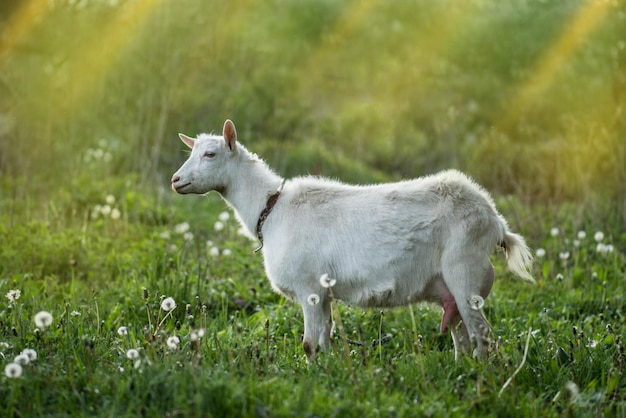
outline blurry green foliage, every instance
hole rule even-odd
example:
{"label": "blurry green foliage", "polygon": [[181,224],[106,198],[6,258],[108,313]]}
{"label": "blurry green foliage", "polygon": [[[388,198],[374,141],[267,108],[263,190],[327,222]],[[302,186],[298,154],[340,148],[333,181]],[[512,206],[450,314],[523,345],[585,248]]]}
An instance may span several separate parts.
{"label": "blurry green foliage", "polygon": [[416,176],[451,167],[463,169],[493,191],[518,194],[526,201],[593,200],[599,198],[624,201],[626,178],[626,129],[623,114],[626,97],[626,47],[622,35],[626,14],[624,2],[596,1],[547,2],[538,0],[490,1],[419,1],[379,2],[289,0],[224,2],[192,0],[177,2],[161,0],[59,1],[8,3],[0,24],[0,174],[33,178],[20,193],[47,192],[85,169],[85,153],[103,141],[113,147],[108,175],[137,173],[140,184],[167,187],[169,176],[185,157],[176,135],[180,130],[191,135],[204,131],[219,132],[226,117],[235,120],[241,141],[287,175],[319,173],[358,183]]}

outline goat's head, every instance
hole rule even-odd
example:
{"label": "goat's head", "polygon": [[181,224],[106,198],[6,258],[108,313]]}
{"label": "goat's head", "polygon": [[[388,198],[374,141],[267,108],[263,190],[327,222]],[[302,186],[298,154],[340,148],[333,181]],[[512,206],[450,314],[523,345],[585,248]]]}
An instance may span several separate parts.
{"label": "goat's head", "polygon": [[173,190],[181,194],[204,194],[214,190],[224,194],[230,182],[230,178],[233,173],[232,167],[238,153],[236,129],[232,121],[228,120],[224,123],[223,137],[204,134],[199,135],[196,140],[183,134],[179,134],[180,139],[192,150],[188,159],[173,176],[171,180]]}

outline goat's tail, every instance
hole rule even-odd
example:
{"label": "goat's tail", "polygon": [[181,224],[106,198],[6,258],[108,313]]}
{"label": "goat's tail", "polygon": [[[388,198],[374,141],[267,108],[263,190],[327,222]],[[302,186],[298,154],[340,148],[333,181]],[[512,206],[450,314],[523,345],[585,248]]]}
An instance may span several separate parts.
{"label": "goat's tail", "polygon": [[534,282],[531,272],[533,257],[524,239],[521,235],[516,234],[509,231],[505,231],[504,238],[500,244],[504,248],[506,256],[508,268],[513,272],[522,278],[529,281]]}

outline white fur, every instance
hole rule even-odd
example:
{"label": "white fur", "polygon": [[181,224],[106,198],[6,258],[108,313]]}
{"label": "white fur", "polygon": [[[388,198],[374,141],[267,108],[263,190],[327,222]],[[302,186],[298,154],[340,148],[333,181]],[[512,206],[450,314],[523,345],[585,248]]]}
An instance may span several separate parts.
{"label": "white fur", "polygon": [[[285,181],[280,197],[263,226],[263,251],[266,273],[276,291],[299,302],[304,312],[305,325],[303,347],[309,359],[313,357],[318,343],[324,351],[328,349],[331,330],[329,290],[320,284],[319,277],[326,274],[337,281],[331,294],[350,304],[369,307],[393,307],[421,301],[433,302],[444,307],[441,331],[451,330],[456,356],[469,349],[471,340],[477,344],[474,355],[482,356],[488,348],[489,326],[480,308],[491,290],[494,275],[489,256],[497,245],[505,247],[509,268],[519,276],[532,281],[529,271],[533,259],[522,237],[509,231],[506,222],[497,211],[489,194],[465,175],[455,170],[447,170],[434,175],[400,182],[357,187],[318,177],[300,177]],[[203,194],[217,189],[235,211],[243,227],[255,239],[257,221],[269,198],[284,181],[261,160],[237,142],[234,124],[226,120],[222,136],[201,134],[194,140],[181,134],[181,139],[193,149],[189,159],[172,177],[172,186],[177,192]],[[306,301],[312,293],[320,296],[319,304],[311,305]]]}

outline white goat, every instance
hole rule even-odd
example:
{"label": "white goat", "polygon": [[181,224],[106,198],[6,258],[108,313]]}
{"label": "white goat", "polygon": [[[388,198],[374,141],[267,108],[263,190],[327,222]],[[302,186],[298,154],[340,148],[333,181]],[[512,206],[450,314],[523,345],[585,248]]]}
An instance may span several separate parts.
{"label": "white goat", "polygon": [[172,189],[181,194],[203,194],[216,190],[235,211],[238,219],[250,236],[261,241],[267,275],[275,291],[300,303],[304,314],[303,348],[309,360],[314,358],[318,343],[323,351],[328,351],[332,326],[329,289],[320,284],[320,277],[325,274],[336,280],[331,295],[350,304],[366,307],[391,307],[426,301],[441,305],[444,311],[440,329],[444,332],[451,331],[456,358],[475,342],[474,356],[483,356],[488,349],[490,328],[481,310],[494,282],[494,271],[489,257],[495,246],[504,247],[510,270],[527,280],[533,281],[529,272],[533,258],[522,237],[509,231],[506,222],[498,212],[488,193],[463,174],[454,170],[403,182],[363,186],[348,185],[322,178],[303,176],[286,181],[272,171],[265,163],[238,143],[234,124],[228,119],[223,126],[223,136],[201,134],[195,140],[180,133],[181,140],[192,149],[190,157],[172,177]]}

